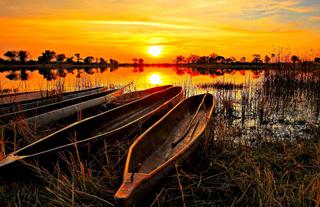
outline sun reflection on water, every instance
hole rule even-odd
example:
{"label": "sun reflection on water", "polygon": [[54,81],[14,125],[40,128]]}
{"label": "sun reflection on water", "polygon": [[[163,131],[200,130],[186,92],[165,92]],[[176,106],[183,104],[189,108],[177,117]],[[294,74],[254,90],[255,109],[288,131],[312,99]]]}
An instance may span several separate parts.
{"label": "sun reflection on water", "polygon": [[154,85],[158,85],[163,83],[161,76],[159,74],[153,73],[155,74],[151,74],[149,77],[150,84]]}

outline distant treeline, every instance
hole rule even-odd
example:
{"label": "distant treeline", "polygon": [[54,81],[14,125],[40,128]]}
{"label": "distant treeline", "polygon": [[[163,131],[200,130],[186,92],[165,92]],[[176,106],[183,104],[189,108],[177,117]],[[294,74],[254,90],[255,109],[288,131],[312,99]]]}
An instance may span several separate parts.
{"label": "distant treeline", "polygon": [[320,64],[320,57],[315,57],[312,61],[309,57],[308,59],[302,58],[296,55],[290,55],[281,53],[275,54],[266,55],[263,57],[259,54],[254,54],[250,60],[245,57],[241,57],[238,61],[235,57],[226,57],[213,53],[207,56],[201,56],[193,54],[186,57],[182,55],[178,55],[171,63],[149,64],[145,63],[144,59],[140,58],[133,58],[131,63],[119,63],[119,61],[111,58],[108,60],[100,57],[98,58],[92,56],[82,57],[79,52],[68,58],[65,54],[58,54],[54,51],[50,50],[46,50],[35,60],[31,60],[29,51],[21,50],[12,50],[4,53],[5,59],[0,58],[0,65],[7,66],[25,66],[48,65],[52,64],[56,66],[57,65],[84,66],[82,65],[104,65],[104,66],[108,65],[112,67],[123,66],[136,66],[173,65],[194,65],[231,64],[237,64],[241,65],[246,64],[250,65],[273,64],[279,63],[308,64]]}
{"label": "distant treeline", "polygon": [[275,54],[273,53],[269,55],[265,55],[264,58],[259,54],[254,54],[251,59],[247,59],[246,57],[242,57],[238,60],[234,57],[226,57],[219,55],[215,53],[213,53],[208,56],[200,56],[192,54],[187,57],[186,57],[182,55],[177,56],[173,61],[175,64],[212,64],[223,63],[227,64],[238,63],[238,64],[245,63],[249,63],[260,64],[264,63],[268,64],[273,63],[291,63],[296,64],[300,63],[304,64],[309,63],[314,63],[319,64],[320,62],[320,57],[315,57],[314,60],[309,60],[303,59],[296,55],[291,55],[291,56],[280,54]]}

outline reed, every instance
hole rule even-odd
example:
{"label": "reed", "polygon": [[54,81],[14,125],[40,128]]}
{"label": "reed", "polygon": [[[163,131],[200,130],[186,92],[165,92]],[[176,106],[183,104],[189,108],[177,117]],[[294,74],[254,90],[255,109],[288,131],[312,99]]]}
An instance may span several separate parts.
{"label": "reed", "polygon": [[[207,131],[204,144],[188,160],[176,167],[176,171],[160,183],[150,195],[140,206],[291,206],[320,206],[320,175],[319,171],[320,161],[320,76],[318,71],[280,70],[282,71],[264,70],[264,80],[261,85],[253,85],[249,82],[240,87],[223,88],[215,87],[194,88],[191,82],[185,82],[186,92],[190,95],[206,90],[214,94],[216,101],[215,113]],[[4,206],[114,206],[113,195],[121,183],[122,175],[128,148],[135,137],[111,144],[105,142],[98,151],[88,156],[79,153],[71,154],[67,152],[62,154],[63,162],[55,165],[54,170],[43,169],[34,162],[30,167],[38,177],[31,180],[5,184],[0,187],[0,203]]]}

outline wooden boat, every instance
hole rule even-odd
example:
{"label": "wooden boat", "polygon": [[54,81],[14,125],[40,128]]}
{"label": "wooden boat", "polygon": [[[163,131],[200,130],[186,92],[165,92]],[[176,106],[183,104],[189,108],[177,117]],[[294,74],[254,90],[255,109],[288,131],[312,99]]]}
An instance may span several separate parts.
{"label": "wooden boat", "polygon": [[[73,98],[68,98],[65,100],[40,106],[14,112],[1,115],[0,116],[0,124],[7,124],[11,121],[19,120],[39,115],[51,111],[72,105],[97,98],[103,96],[105,96],[115,91],[116,90],[106,90],[103,88],[101,88],[97,90],[91,90],[90,92],[86,92],[83,96],[73,97],[75,94],[71,94]],[[79,95],[83,94],[79,93]]]}
{"label": "wooden boat", "polygon": [[20,95],[28,94],[33,93],[37,93],[42,91],[28,91],[26,92],[1,92],[0,95],[0,99],[4,97],[10,97]]}
{"label": "wooden boat", "polygon": [[[49,160],[53,162],[59,158],[59,152],[67,151],[69,152],[75,149],[81,150],[81,146],[86,147],[89,143],[91,149],[96,143],[96,146],[101,147],[101,141],[106,141],[111,142],[115,140],[124,139],[143,128],[152,124],[166,113],[184,98],[182,87],[171,87],[161,91],[102,113],[85,119],[70,125],[14,152],[10,154],[0,161],[0,179],[9,174],[11,178],[15,178],[15,173],[21,173],[21,171],[15,169],[26,161],[30,161],[35,159],[40,163],[48,164]],[[82,150],[86,152],[88,150]]]}
{"label": "wooden boat", "polygon": [[[67,116],[67,114],[63,113],[64,116],[63,119],[55,120],[58,123],[50,123],[50,125],[53,125],[53,128],[61,128],[61,126],[65,126],[79,120],[79,118],[83,119],[88,117],[93,116],[119,106],[149,95],[172,87],[172,85],[166,85],[164,86],[159,86],[144,90],[131,92],[132,93],[127,93],[117,96],[109,96],[109,98],[104,100],[103,104],[98,105],[94,105],[91,107],[82,107],[82,110],[77,112],[78,113],[68,114],[71,116]],[[25,124],[24,119],[16,122],[2,126],[2,136],[6,138],[6,142],[12,143],[14,145],[18,142],[27,138],[35,136],[39,136],[39,133],[44,136],[48,134],[48,133],[37,132],[42,131],[41,128],[45,129],[49,127],[42,125],[37,125],[37,130],[29,130],[27,125]],[[9,150],[13,147],[8,147],[6,144],[6,150]],[[61,113],[61,110],[56,111]],[[42,117],[46,116],[44,113]],[[96,102],[93,99],[92,102]],[[72,107],[73,110],[76,107]],[[55,113],[58,115],[60,113]],[[81,114],[81,117],[78,115]]]}
{"label": "wooden boat", "polygon": [[135,141],[130,147],[127,157],[123,178],[123,183],[115,194],[115,198],[119,205],[130,206],[139,201],[144,194],[148,192],[151,188],[175,166],[175,164],[185,159],[195,148],[199,144],[203,134],[212,115],[214,107],[214,100],[212,94],[206,94],[194,96],[186,99],[181,102],[139,137]]}
{"label": "wooden boat", "polygon": [[0,105],[0,114],[4,114],[9,113],[16,112],[20,110],[24,110],[56,102],[71,99],[76,97],[81,96],[87,95],[100,92],[107,90],[106,88],[102,87],[95,87],[97,88],[93,88],[75,91],[69,92],[58,93],[54,91],[53,90],[52,95],[36,99],[28,100],[23,101],[10,104],[4,104]]}
{"label": "wooden boat", "polygon": [[45,97],[53,94],[53,91],[34,91],[36,92],[31,92],[21,93],[4,96],[0,98],[0,107],[5,106],[9,104],[17,103],[27,101],[33,100]]}

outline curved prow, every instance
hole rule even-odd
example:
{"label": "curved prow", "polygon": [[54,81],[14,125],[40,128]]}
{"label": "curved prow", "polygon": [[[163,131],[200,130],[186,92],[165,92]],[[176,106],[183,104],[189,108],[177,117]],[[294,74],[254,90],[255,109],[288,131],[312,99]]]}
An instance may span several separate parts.
{"label": "curved prow", "polygon": [[196,147],[199,143],[209,122],[213,112],[214,106],[214,99],[211,94],[207,93],[187,98],[182,101],[152,126],[136,139],[136,141],[130,146],[123,176],[123,182],[114,197],[116,201],[124,206],[131,206],[138,201],[163,177],[171,170],[173,169],[175,164],[185,159]]}

